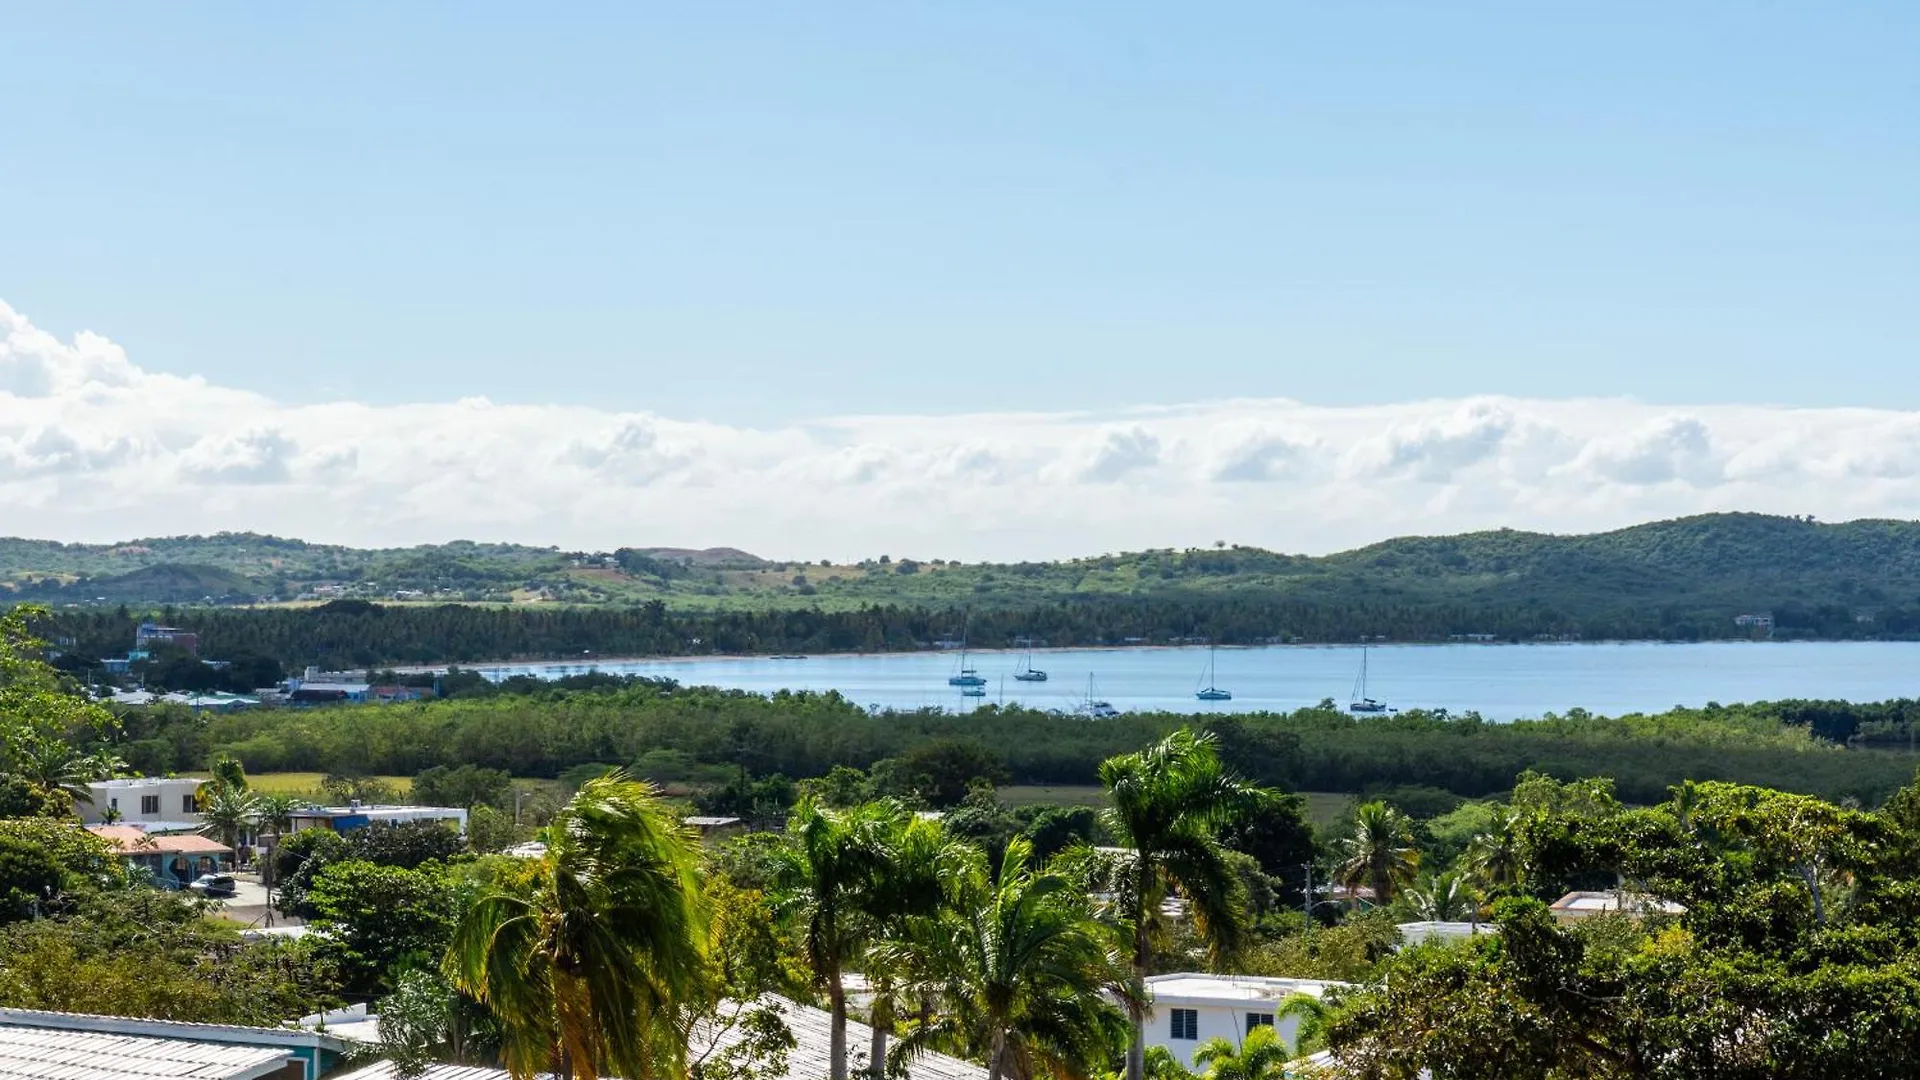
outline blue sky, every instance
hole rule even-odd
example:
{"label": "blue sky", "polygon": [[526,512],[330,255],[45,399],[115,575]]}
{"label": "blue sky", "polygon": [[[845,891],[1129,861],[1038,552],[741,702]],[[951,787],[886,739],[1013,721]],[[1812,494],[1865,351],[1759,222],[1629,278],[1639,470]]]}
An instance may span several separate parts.
{"label": "blue sky", "polygon": [[1599,4],[624,4],[10,5],[0,86],[0,299],[63,340],[86,328],[113,337],[148,371],[193,375],[282,401],[556,403],[755,426],[842,415],[1056,410],[1275,397],[1339,406],[1497,393],[1535,399],[1625,394],[1651,403],[1920,406],[1920,4],[1616,3]]}

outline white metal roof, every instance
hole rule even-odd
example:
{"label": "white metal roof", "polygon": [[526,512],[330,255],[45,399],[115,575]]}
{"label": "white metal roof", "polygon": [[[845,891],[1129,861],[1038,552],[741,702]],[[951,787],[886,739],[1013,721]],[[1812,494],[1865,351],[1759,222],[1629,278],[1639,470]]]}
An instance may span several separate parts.
{"label": "white metal roof", "polygon": [[[796,1043],[788,1055],[786,1072],[780,1080],[817,1080],[830,1074],[830,1014],[825,1011],[771,995],[763,1000],[778,1007]],[[906,1069],[909,1080],[985,1080],[988,1071],[977,1064],[943,1054],[931,1053],[915,1058]],[[744,1034],[738,1026],[703,1024],[694,1031],[688,1053],[694,1058],[709,1055],[740,1040]],[[415,1080],[508,1080],[505,1070],[467,1066],[435,1065]],[[865,1025],[849,1020],[847,1039],[850,1072],[864,1072],[872,1033]],[[329,1080],[398,1080],[390,1062],[380,1062]]]}
{"label": "white metal roof", "polygon": [[292,1056],[288,1049],[87,1031],[0,1025],[0,1078],[7,1080],[251,1080],[279,1070]]}
{"label": "white metal roof", "polygon": [[1176,973],[1149,977],[1146,981],[1154,1003],[1233,1005],[1252,1002],[1277,1002],[1296,992],[1319,998],[1327,988],[1347,986],[1341,982],[1249,976],[1227,976],[1198,973]]}

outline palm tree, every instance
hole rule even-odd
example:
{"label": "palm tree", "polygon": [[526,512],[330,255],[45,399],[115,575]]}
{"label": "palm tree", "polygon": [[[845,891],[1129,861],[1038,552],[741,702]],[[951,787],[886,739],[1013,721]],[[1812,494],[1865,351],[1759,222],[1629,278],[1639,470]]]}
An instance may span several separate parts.
{"label": "palm tree", "polygon": [[290,829],[292,813],[301,806],[301,801],[288,795],[272,794],[257,794],[256,799],[254,824],[262,829],[284,834]]}
{"label": "palm tree", "polygon": [[1127,1039],[1128,1017],[1111,1004],[1106,993],[1126,991],[1129,973],[1112,929],[1094,919],[1085,899],[1062,873],[1034,868],[1031,842],[1022,836],[1008,844],[996,882],[989,883],[977,867],[965,880],[961,905],[943,918],[920,920],[914,940],[898,943],[925,972],[919,987],[942,1003],[942,1015],[912,1031],[900,1048],[908,1055],[937,1044],[985,1059],[990,1080],[1029,1080],[1041,1071],[1054,1076],[1086,1076],[1102,1066]]}
{"label": "palm tree", "polygon": [[1249,1030],[1238,1048],[1228,1039],[1221,1037],[1210,1039],[1195,1052],[1195,1063],[1203,1069],[1202,1076],[1207,1080],[1282,1080],[1286,1065],[1293,1056],[1272,1026],[1261,1026]]}
{"label": "palm tree", "polygon": [[1413,915],[1419,919],[1440,922],[1464,920],[1476,915],[1479,909],[1479,900],[1464,875],[1453,871],[1447,871],[1432,876],[1402,894],[1402,900]]}
{"label": "palm tree", "polygon": [[1295,992],[1283,998],[1275,1012],[1276,1024],[1290,1017],[1298,1017],[1292,1051],[1296,1057],[1311,1053],[1322,1045],[1331,1011],[1324,1000],[1311,994]]}
{"label": "palm tree", "polygon": [[47,796],[63,800],[70,806],[75,803],[92,803],[92,794],[89,786],[92,782],[108,779],[129,769],[126,762],[107,751],[80,753],[64,742],[44,741],[26,744],[18,753],[18,774]]}
{"label": "palm tree", "polygon": [[240,838],[256,821],[259,815],[260,799],[243,788],[236,788],[221,784],[207,784],[203,790],[209,793],[200,807],[203,831],[210,832],[232,851],[235,863],[238,864],[238,846]]}
{"label": "palm tree", "polygon": [[[872,834],[878,857],[855,905],[867,923],[873,946],[905,941],[913,922],[937,916],[977,865],[977,849],[950,836],[940,822],[900,810],[878,823]],[[871,993],[869,1065],[872,1080],[885,1080],[888,1043],[898,1002],[899,976],[911,970],[911,958],[892,950],[870,948],[861,960]]]}
{"label": "palm tree", "polygon": [[1221,765],[1212,738],[1182,728],[1142,751],[1107,759],[1099,770],[1112,805],[1102,813],[1108,828],[1127,854],[1109,868],[1101,891],[1109,895],[1113,915],[1130,931],[1131,962],[1135,991],[1128,1005],[1133,1032],[1127,1059],[1127,1080],[1143,1080],[1145,999],[1140,994],[1151,958],[1150,937],[1164,899],[1175,888],[1187,900],[1194,928],[1217,963],[1239,947],[1248,923],[1244,886],[1219,839],[1220,829],[1269,798],[1267,791],[1240,781]]}
{"label": "palm tree", "polygon": [[887,831],[895,829],[904,810],[895,803],[873,803],[847,811],[828,811],[809,799],[797,806],[789,820],[776,876],[781,914],[800,925],[802,950],[816,986],[826,991],[830,1015],[830,1080],[846,1080],[848,1073],[846,1037],[847,1009],[844,975],[849,966],[861,960],[873,939],[874,923],[868,912],[874,905],[875,886],[888,859]]}
{"label": "palm tree", "polygon": [[682,1074],[686,1054],[678,1010],[695,1002],[702,987],[706,913],[699,886],[696,844],[652,787],[618,771],[588,781],[555,817],[549,828],[548,849],[527,888],[486,894],[462,915],[443,967],[457,988],[487,1007],[499,1029],[503,1061],[516,1080],[546,1071],[587,1080],[613,1075],[639,1080]]}
{"label": "palm tree", "polygon": [[1483,889],[1494,894],[1512,889],[1520,883],[1524,874],[1524,860],[1520,847],[1517,827],[1518,813],[1509,806],[1497,809],[1491,829],[1474,837],[1465,854],[1466,868]]}
{"label": "palm tree", "polygon": [[1356,808],[1353,835],[1338,844],[1345,858],[1335,869],[1336,878],[1347,888],[1372,887],[1376,904],[1384,905],[1390,902],[1395,892],[1412,881],[1418,870],[1419,853],[1415,846],[1410,822],[1401,812],[1383,802],[1373,801]]}

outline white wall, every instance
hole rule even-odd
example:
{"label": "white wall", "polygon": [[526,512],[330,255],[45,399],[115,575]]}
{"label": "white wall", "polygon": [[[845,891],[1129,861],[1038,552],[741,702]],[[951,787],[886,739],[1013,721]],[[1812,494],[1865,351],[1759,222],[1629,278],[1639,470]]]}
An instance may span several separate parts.
{"label": "white wall", "polygon": [[[74,808],[86,825],[103,823],[109,808],[118,808],[119,823],[201,821],[199,813],[184,810],[184,797],[196,794],[205,781],[193,778],[145,778],[135,783],[97,782],[88,786],[93,796],[91,803],[76,800]],[[142,813],[143,796],[159,796],[158,812]]]}
{"label": "white wall", "polygon": [[[1194,1053],[1211,1038],[1224,1037],[1237,1047],[1241,1045],[1245,1035],[1246,1013],[1256,1011],[1273,1013],[1278,1009],[1275,1002],[1249,1003],[1230,1005],[1160,1003],[1155,1005],[1145,1021],[1145,1045],[1166,1047],[1180,1062],[1191,1068]],[[1193,1040],[1175,1040],[1171,1038],[1171,1012],[1172,1008],[1191,1008],[1197,1012],[1198,1038]],[[1276,1032],[1289,1047],[1294,1046],[1299,1017],[1289,1016],[1275,1019]]]}

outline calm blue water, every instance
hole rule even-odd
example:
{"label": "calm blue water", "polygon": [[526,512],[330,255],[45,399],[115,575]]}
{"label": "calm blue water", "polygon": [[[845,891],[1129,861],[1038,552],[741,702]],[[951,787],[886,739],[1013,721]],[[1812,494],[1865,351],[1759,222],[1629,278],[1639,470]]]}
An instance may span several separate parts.
{"label": "calm blue water", "polygon": [[[1476,710],[1490,719],[1510,720],[1581,707],[1603,715],[1662,710],[1673,706],[1803,697],[1872,701],[1920,695],[1920,643],[1741,643],[1690,644],[1389,645],[1370,650],[1368,695],[1394,706]],[[1067,711],[1086,698],[1090,674],[1100,696],[1121,710],[1252,711],[1293,709],[1331,698],[1345,707],[1361,666],[1358,647],[1275,646],[1218,650],[1216,684],[1234,694],[1232,702],[1198,702],[1194,696],[1208,659],[1204,647],[1036,652],[1034,663],[1052,676],[1046,684],[1014,681],[1021,653],[970,653],[970,661],[987,681],[987,698],[967,699],[945,682],[958,665],[954,653],[821,656],[800,660],[737,658],[491,666],[479,670],[492,679],[527,673],[549,678],[595,670],[674,678],[683,683],[752,691],[835,690],[861,705],[910,709],[929,706],[961,711],[992,700]]]}

